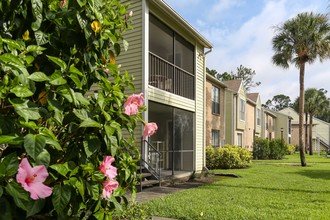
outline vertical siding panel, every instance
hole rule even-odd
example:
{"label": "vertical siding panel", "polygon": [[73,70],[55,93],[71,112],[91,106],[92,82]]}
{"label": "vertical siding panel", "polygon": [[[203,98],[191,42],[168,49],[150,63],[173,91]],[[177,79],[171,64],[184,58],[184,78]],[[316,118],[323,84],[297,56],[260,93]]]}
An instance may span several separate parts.
{"label": "vertical siding panel", "polygon": [[[116,63],[121,64],[121,69],[119,70],[123,73],[126,71],[135,78],[134,79],[133,83],[136,91],[126,90],[126,94],[130,96],[133,92],[136,93],[142,93],[142,52],[143,48],[142,47],[143,43],[142,34],[142,24],[143,20],[142,18],[143,14],[142,9],[142,1],[131,1],[125,0],[127,1],[123,1],[123,4],[129,4],[127,11],[133,11],[133,15],[131,19],[132,21],[131,26],[132,24],[133,29],[129,30],[124,34],[124,38],[129,44],[127,52],[123,51],[117,58]],[[140,137],[142,133],[142,125],[138,124],[135,130],[135,139],[138,143],[140,141]]]}
{"label": "vertical siding panel", "polygon": [[196,127],[195,136],[195,141],[196,139],[195,146],[195,167],[196,171],[201,171],[205,165],[204,155],[205,153],[205,117],[204,113],[205,107],[204,99],[205,93],[204,95],[205,87],[205,77],[204,66],[205,58],[202,56],[198,56],[197,54],[203,54],[203,48],[198,47],[196,51],[196,78],[196,84],[195,82],[196,88],[196,100],[195,98],[196,103],[196,107],[195,114],[196,122],[195,129]]}

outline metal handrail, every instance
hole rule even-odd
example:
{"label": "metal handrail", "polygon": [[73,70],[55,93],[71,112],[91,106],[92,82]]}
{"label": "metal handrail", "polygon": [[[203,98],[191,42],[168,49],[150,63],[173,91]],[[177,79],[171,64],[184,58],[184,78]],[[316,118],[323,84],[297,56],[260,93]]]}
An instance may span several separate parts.
{"label": "metal handrail", "polygon": [[[147,169],[158,181],[159,179],[159,186],[161,186],[161,175],[160,162],[161,152],[156,149],[150,142],[141,138],[142,151],[142,155],[146,154],[145,153],[145,150],[148,150],[148,155],[147,158],[149,158],[151,157],[150,152],[156,153],[156,160],[157,166],[155,167],[152,166],[152,163],[149,163],[151,162],[144,159],[143,160],[143,156],[141,156],[140,163],[140,173],[142,173],[142,169],[141,165],[143,165],[145,169]],[[142,188],[142,179],[140,179],[140,185]],[[148,147],[148,149],[145,146],[146,143]],[[149,150],[152,149],[151,151]]]}

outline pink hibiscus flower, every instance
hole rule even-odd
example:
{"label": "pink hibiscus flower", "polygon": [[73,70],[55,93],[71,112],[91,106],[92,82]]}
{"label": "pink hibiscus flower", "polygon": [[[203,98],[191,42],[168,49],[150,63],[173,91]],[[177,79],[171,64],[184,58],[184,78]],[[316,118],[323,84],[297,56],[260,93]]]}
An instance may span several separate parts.
{"label": "pink hibiscus flower", "polygon": [[157,124],[153,122],[149,123],[146,123],[144,127],[143,138],[145,141],[146,139],[146,138],[154,134],[154,132],[155,134],[158,128]]}
{"label": "pink hibiscus flower", "polygon": [[106,199],[111,197],[113,190],[116,190],[117,189],[119,184],[116,180],[110,179],[103,182],[103,189],[102,194],[103,198],[105,198]]}
{"label": "pink hibiscus flower", "polygon": [[117,175],[117,168],[111,165],[115,160],[115,158],[111,156],[105,156],[100,166],[99,167],[100,171],[104,173],[104,175],[110,178],[111,179],[115,178]]}
{"label": "pink hibiscus flower", "polygon": [[43,184],[48,175],[47,169],[44,165],[40,165],[33,167],[32,168],[27,159],[28,158],[23,158],[19,166],[18,172],[16,178],[17,182],[19,182],[26,191],[30,192],[30,197],[35,200],[42,198],[42,199],[47,197],[51,195],[52,193],[52,188],[49,187]]}
{"label": "pink hibiscus flower", "polygon": [[144,101],[143,93],[141,93],[137,95],[134,94],[128,97],[124,105],[125,113],[125,114],[130,115],[134,115],[138,113],[139,108],[143,105]]}

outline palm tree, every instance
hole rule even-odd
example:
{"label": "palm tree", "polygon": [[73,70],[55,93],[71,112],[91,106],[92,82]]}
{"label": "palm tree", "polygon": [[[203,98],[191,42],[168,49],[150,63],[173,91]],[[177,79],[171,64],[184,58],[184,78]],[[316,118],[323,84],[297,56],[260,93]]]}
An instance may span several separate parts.
{"label": "palm tree", "polygon": [[299,70],[300,91],[299,119],[299,134],[300,156],[302,166],[306,166],[305,154],[304,153],[303,130],[304,102],[304,86],[305,64],[307,63],[312,64],[318,57],[322,63],[322,60],[330,57],[330,27],[327,16],[322,14],[315,14],[312,12],[299,13],[296,17],[295,17],[276,27],[276,36],[272,39],[273,49],[275,53],[272,58],[273,63],[284,68],[289,68],[289,63],[294,64]]}
{"label": "palm tree", "polygon": [[326,96],[327,91],[323,89],[319,89],[311,88],[312,89],[307,89],[305,92],[305,110],[309,115],[309,139],[310,147],[309,154],[313,156],[312,137],[313,117],[322,113],[329,108],[329,100]]}

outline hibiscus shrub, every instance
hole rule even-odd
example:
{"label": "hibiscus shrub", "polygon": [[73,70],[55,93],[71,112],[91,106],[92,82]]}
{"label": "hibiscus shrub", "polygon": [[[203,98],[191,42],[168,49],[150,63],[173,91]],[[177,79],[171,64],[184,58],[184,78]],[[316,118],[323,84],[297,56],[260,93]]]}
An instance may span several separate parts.
{"label": "hibiscus shrub", "polygon": [[[22,219],[28,217],[35,219],[100,219],[119,218],[128,203],[127,190],[134,198],[136,179],[136,163],[139,159],[139,152],[133,134],[135,127],[142,121],[140,112],[144,111],[142,94],[127,98],[125,88],[133,90],[132,78],[127,72],[121,73],[115,59],[128,45],[122,35],[130,25],[130,17],[133,13],[127,13],[127,6],[115,0],[7,0],[0,3],[0,172],[0,211],[2,219]],[[147,125],[145,136],[151,135],[158,127]],[[93,85],[97,85],[99,89],[95,93],[88,96],[90,90]]]}

